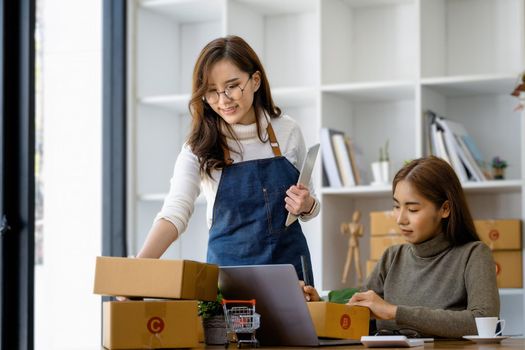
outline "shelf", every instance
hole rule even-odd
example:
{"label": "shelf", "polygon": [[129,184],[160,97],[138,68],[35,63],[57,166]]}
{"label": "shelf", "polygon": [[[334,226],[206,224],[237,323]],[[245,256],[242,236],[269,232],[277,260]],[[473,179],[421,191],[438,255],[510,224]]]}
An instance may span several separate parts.
{"label": "shelf", "polygon": [[284,1],[280,0],[236,0],[237,3],[242,4],[251,8],[255,12],[262,14],[266,16],[272,16],[286,14],[291,14],[305,12],[311,12],[316,11],[317,7],[316,1],[312,0],[288,0]]}
{"label": "shelf", "polygon": [[[289,107],[315,105],[317,100],[317,95],[315,87],[281,87],[279,88],[272,89],[272,96],[276,104],[283,107]],[[190,94],[170,94],[168,95],[158,95],[139,98],[139,103],[146,105],[163,108],[178,114],[189,114],[188,105],[190,98]]]}
{"label": "shelf", "polygon": [[[163,202],[165,198],[167,195],[167,193],[147,193],[145,194],[138,194],[137,197],[139,201],[152,202]],[[203,193],[201,193],[197,198],[195,202],[195,204],[206,204],[206,199]]]}
{"label": "shelf", "polygon": [[148,0],[141,3],[142,7],[159,13],[180,23],[204,22],[207,21],[220,20],[222,16],[222,4],[220,1],[212,0]]}
{"label": "shelf", "polygon": [[417,7],[415,1],[390,1],[380,0],[374,1],[349,0],[345,1],[321,1],[321,39],[322,47],[321,54],[322,84],[336,84],[350,82],[416,79],[417,74],[416,70],[417,64]]}
{"label": "shelf", "polygon": [[453,76],[467,74],[479,74],[520,71],[523,67],[523,0],[509,0],[505,1],[495,0],[474,1],[466,0],[461,1],[435,0],[433,1],[420,1],[421,45],[421,73],[423,77],[444,76]]}
{"label": "shelf", "polygon": [[317,101],[317,95],[315,87],[280,87],[278,88],[272,89],[272,96],[277,106],[290,107],[315,105]]}
{"label": "shelf", "polygon": [[516,192],[521,192],[521,187],[523,184],[523,180],[489,180],[491,181],[473,182],[467,182],[462,184],[465,192],[469,194],[472,193],[500,193],[507,192],[505,193]]}
{"label": "shelf", "polygon": [[519,288],[500,288],[499,291],[500,296],[511,295],[523,295],[523,289]]}
{"label": "shelf", "polygon": [[151,96],[139,98],[139,103],[166,109],[179,114],[189,114],[188,105],[190,98],[190,94],[174,94],[172,95],[163,95]]}
{"label": "shelf", "polygon": [[320,190],[322,195],[337,196],[349,196],[362,198],[363,197],[384,197],[391,194],[391,185],[386,185],[382,186],[358,186],[352,187],[336,188],[324,187]]}
{"label": "shelf", "polygon": [[336,94],[342,96],[351,101],[357,102],[384,101],[393,101],[409,99],[413,99],[415,95],[415,82],[411,81],[388,81],[384,82],[369,82],[357,83],[337,84],[325,85],[321,88],[323,92]]}
{"label": "shelf", "polygon": [[353,8],[365,7],[383,5],[392,5],[405,4],[409,4],[413,2],[413,0],[344,0],[344,2]]}
{"label": "shelf", "polygon": [[469,96],[489,94],[502,94],[502,91],[508,91],[508,95],[511,93],[515,85],[519,74],[514,75],[481,75],[459,76],[447,77],[425,78],[421,80],[422,86],[430,88],[443,95],[448,97]]}
{"label": "shelf", "polygon": [[[523,184],[522,180],[491,180],[493,181],[475,182],[469,182],[461,184],[466,194],[485,193],[501,193],[520,192]],[[370,197],[383,197],[391,195],[391,185],[385,185],[383,186],[361,186],[337,188],[324,187],[320,190],[322,195],[335,196],[349,196],[357,198]]]}

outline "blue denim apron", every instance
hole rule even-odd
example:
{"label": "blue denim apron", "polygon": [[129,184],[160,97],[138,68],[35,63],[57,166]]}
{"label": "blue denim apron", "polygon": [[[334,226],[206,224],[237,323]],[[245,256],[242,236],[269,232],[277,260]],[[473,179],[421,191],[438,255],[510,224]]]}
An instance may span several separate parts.
{"label": "blue denim apron", "polygon": [[[310,253],[299,222],[295,221],[291,226],[284,227],[288,211],[284,208],[287,189],[298,182],[299,172],[281,153],[270,123],[267,130],[275,157],[271,158],[246,161],[233,164],[229,156],[229,151],[225,148],[225,158],[229,164],[223,169],[214,204],[212,224],[209,235],[207,262],[225,266],[271,264],[293,264],[300,280],[304,280],[301,265],[301,255],[305,256],[309,266],[311,266]],[[310,267],[307,272],[313,285],[313,276]]]}

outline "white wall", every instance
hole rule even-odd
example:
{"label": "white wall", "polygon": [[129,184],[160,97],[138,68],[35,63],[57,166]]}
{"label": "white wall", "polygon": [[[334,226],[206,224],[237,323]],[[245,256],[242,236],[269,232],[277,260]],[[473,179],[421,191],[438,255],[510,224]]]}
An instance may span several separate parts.
{"label": "white wall", "polygon": [[102,132],[101,125],[102,31],[102,1],[84,0],[38,0],[43,8],[42,16],[43,40],[43,58],[41,75],[43,92],[44,160],[43,166],[44,190],[44,264],[35,266],[35,350],[47,350],[100,348],[100,297],[92,294],[95,258],[101,251],[101,196],[102,158],[101,154]]}

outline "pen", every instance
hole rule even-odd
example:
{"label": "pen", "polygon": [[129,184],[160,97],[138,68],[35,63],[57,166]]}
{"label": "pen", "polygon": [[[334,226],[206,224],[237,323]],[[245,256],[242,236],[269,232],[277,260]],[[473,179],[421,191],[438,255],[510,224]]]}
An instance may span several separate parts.
{"label": "pen", "polygon": [[308,273],[309,269],[308,263],[305,256],[303,255],[301,255],[301,263],[303,278],[304,283],[306,286],[311,285],[311,280],[310,282],[309,277]]}

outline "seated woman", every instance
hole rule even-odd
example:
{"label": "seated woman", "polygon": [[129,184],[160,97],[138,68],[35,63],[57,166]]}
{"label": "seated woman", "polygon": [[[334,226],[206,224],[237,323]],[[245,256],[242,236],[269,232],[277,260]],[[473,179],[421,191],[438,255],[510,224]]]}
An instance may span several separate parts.
{"label": "seated woman", "polygon": [[[432,156],[415,160],[402,168],[393,179],[393,193],[394,211],[402,234],[409,244],[392,246],[386,250],[365,283],[365,291],[353,295],[348,304],[368,307],[376,321],[378,330],[402,333],[407,330],[426,336],[453,338],[477,334],[475,317],[499,316],[499,296],[496,282],[495,265],[489,248],[478,239],[460,182],[451,166],[441,159]],[[319,296],[313,287],[305,285],[304,290],[307,300],[319,300]]]}

